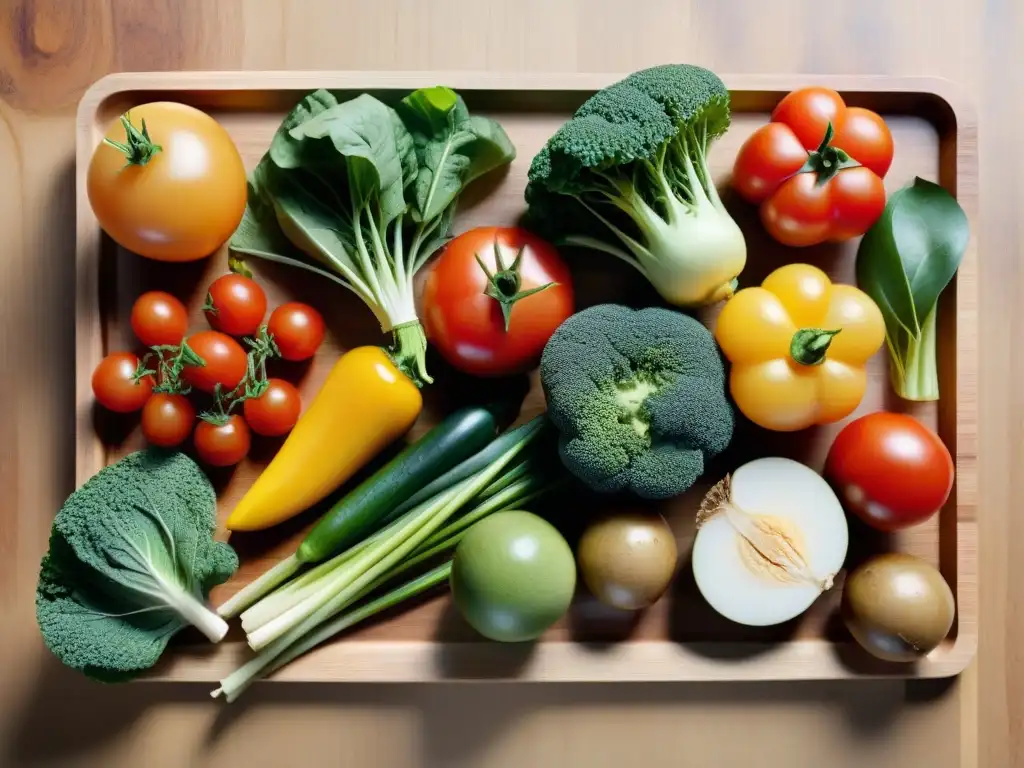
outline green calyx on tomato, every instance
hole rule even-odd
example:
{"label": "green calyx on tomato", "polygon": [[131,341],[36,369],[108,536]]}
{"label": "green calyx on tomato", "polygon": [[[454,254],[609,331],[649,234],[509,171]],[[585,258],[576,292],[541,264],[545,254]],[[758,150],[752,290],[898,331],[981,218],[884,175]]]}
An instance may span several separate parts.
{"label": "green calyx on tomato", "polygon": [[184,338],[179,345],[156,345],[151,348],[152,352],[147,354],[140,363],[140,367],[147,366],[151,355],[156,357],[157,370],[151,373],[158,373],[158,383],[154,388],[154,392],[168,394],[188,394],[192,387],[182,380],[182,375],[186,367],[205,367],[206,361],[192,349]]}
{"label": "green calyx on tomato", "polygon": [[861,165],[858,161],[852,158],[847,152],[831,143],[835,134],[833,124],[829,122],[822,140],[817,149],[808,153],[808,158],[797,173],[816,173],[816,185],[820,186],[826,183],[840,171],[848,168],[857,167]]}
{"label": "green calyx on tomato", "polygon": [[790,92],[772,111],[770,122],[756,129],[746,140],[735,157],[732,186],[746,201],[759,206],[760,218],[767,232],[779,243],[792,247],[813,246],[827,241],[841,242],[864,234],[884,212],[886,195],[883,179],[892,164],[894,149],[892,134],[881,115],[861,107],[847,106],[840,94],[829,88],[809,87]]}
{"label": "green calyx on tomato", "polygon": [[526,290],[521,290],[522,279],[520,269],[522,259],[526,246],[520,246],[512,263],[507,268],[504,264],[500,244],[496,238],[493,245],[497,270],[492,273],[479,254],[475,254],[477,262],[487,277],[487,285],[483,293],[499,302],[504,320],[505,331],[509,331],[512,308],[517,301],[556,285],[554,281]]}
{"label": "green calyx on tomato", "polygon": [[804,328],[798,330],[793,336],[790,347],[790,355],[799,364],[810,366],[820,365],[825,359],[826,353],[834,336],[840,333],[841,329],[831,330]]}
{"label": "green calyx on tomato", "polygon": [[[570,270],[553,245],[530,231],[515,227],[477,227],[460,234],[447,244],[427,272],[422,291],[423,323],[430,343],[452,366],[464,373],[484,377],[518,375],[535,367],[550,336],[574,311],[573,279]],[[515,298],[514,322],[508,323],[509,313],[499,310],[502,301],[493,297],[496,292],[504,298]],[[500,272],[513,272],[512,280],[498,278]],[[521,301],[528,290],[531,294]]]}
{"label": "green calyx on tomato", "polygon": [[271,358],[280,357],[280,352],[273,337],[267,330],[267,326],[263,325],[259,329],[255,337],[243,339],[250,349],[246,357],[246,366],[245,373],[237,385],[226,393],[220,381],[215,384],[213,392],[214,400],[213,408],[200,414],[200,419],[216,426],[227,424],[234,409],[246,401],[261,397],[267,390],[269,383],[266,367],[266,361]]}
{"label": "green calyx on tomato", "polygon": [[125,130],[126,136],[126,142],[119,142],[109,138],[104,138],[103,142],[113,147],[124,154],[127,159],[126,166],[138,165],[143,166],[147,164],[154,155],[162,150],[162,146],[155,144],[149,135],[145,119],[141,120],[141,131],[130,123],[130,112],[125,112],[119,119]]}

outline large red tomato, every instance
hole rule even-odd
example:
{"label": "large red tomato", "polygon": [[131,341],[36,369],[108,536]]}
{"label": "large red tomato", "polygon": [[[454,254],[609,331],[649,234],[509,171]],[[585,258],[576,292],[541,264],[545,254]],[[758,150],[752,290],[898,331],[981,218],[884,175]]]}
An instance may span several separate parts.
{"label": "large red tomato", "polygon": [[858,418],[844,427],[831,446],[825,465],[825,476],[833,485],[846,508],[871,526],[883,531],[895,531],[924,521],[937,512],[948,499],[954,479],[954,463],[947,448],[939,437],[910,416],[895,413],[877,412]]}
{"label": "large red tomato", "polygon": [[553,246],[530,232],[519,228],[480,227],[462,234],[449,243],[433,266],[425,282],[423,294],[425,328],[431,343],[455,368],[479,376],[497,376],[523,372],[535,366],[547,341],[554,331],[574,310],[573,284],[569,270]]}

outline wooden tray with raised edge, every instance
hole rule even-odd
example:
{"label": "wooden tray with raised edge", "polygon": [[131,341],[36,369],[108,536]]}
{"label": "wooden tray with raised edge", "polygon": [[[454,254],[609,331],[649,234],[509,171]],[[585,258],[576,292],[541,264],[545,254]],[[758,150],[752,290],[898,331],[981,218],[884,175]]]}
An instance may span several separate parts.
{"label": "wooden tray with raised edge", "polygon": [[[836,279],[853,283],[856,242],[797,250],[784,249],[765,236],[754,211],[724,188],[737,149],[787,91],[813,82],[835,88],[852,104],[883,113],[895,138],[895,160],[886,182],[890,193],[916,176],[937,181],[957,197],[971,221],[974,237],[954,283],[941,296],[938,322],[941,401],[918,405],[901,401],[889,390],[885,349],[871,361],[869,390],[855,416],[881,409],[907,411],[940,433],[956,460],[957,481],[946,507],[929,522],[886,539],[853,524],[848,565],[888,547],[913,553],[937,565],[955,592],[958,610],[954,629],[944,644],[916,665],[876,663],[857,649],[835,614],[843,579],[804,615],[781,626],[760,629],[738,626],[716,615],[697,593],[688,560],[694,513],[707,483],[658,508],[670,519],[680,546],[679,574],[665,598],[636,619],[606,610],[581,590],[571,612],[536,644],[505,645],[483,641],[461,622],[443,593],[365,625],[289,664],[271,679],[297,681],[413,681],[485,679],[544,681],[803,679],[869,676],[940,677],[958,674],[974,655],[977,643],[977,217],[976,120],[948,83],[923,78],[724,76],[732,94],[733,126],[713,148],[710,161],[729,208],[747,235],[749,259],[740,284],[756,284],[777,265],[801,260],[822,266]],[[620,78],[611,74],[510,75],[436,72],[412,73],[323,72],[121,74],[105,77],[89,90],[80,104],[77,125],[76,481],[80,484],[106,464],[144,445],[135,419],[111,418],[93,407],[90,374],[104,353],[135,346],[127,320],[133,300],[142,291],[161,287],[187,300],[195,329],[206,327],[200,311],[207,284],[226,269],[226,250],[190,265],[157,264],[124,251],[102,234],[84,192],[87,163],[105,128],[125,109],[151,100],[176,100],[206,110],[229,130],[250,168],[261,156],[284,114],[307,92],[321,87],[394,99],[417,87],[445,83],[461,92],[472,111],[499,119],[519,151],[510,169],[481,180],[463,196],[455,224],[456,232],[484,224],[514,224],[524,207],[522,192],[530,160],[547,138],[592,92]],[[310,367],[286,369],[308,402],[342,349],[384,341],[370,313],[353,295],[315,276],[250,259],[272,305],[293,297],[316,305],[328,320],[329,336]],[[839,424],[790,435],[740,428],[727,452],[704,478],[709,482],[758,455],[790,455],[819,470]],[[178,637],[149,680],[216,680],[235,668],[249,653],[238,628],[216,647],[189,632]],[[657,302],[653,291],[628,268],[603,254],[566,253],[576,277],[578,306],[616,299],[638,305]],[[309,514],[266,532],[231,537],[243,560],[239,573],[211,596],[217,604],[292,550],[314,519]],[[235,471],[213,473],[221,521],[271,456],[274,445],[259,445]],[[468,385],[433,354],[427,361],[437,381],[426,393],[426,410],[410,436],[417,439]],[[544,407],[535,373],[521,416],[526,419]]]}

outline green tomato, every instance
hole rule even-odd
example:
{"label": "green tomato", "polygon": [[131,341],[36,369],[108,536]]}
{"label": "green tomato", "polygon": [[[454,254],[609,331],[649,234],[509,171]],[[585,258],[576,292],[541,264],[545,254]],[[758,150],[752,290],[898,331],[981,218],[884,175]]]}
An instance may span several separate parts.
{"label": "green tomato", "polygon": [[458,545],[453,561],[450,583],[454,601],[466,621],[486,638],[507,643],[536,639],[568,610],[575,588],[576,568],[571,549],[563,537],[553,526],[536,515],[521,511],[507,511],[495,514],[474,525]]}

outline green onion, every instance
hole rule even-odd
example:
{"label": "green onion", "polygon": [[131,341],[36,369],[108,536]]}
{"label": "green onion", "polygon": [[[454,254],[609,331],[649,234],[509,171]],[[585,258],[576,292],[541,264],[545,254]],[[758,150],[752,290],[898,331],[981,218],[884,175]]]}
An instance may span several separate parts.
{"label": "green onion", "polygon": [[325,623],[287,648],[268,664],[262,662],[262,656],[255,657],[223,680],[220,687],[211,693],[212,698],[223,694],[230,704],[252,683],[264,675],[268,675],[337,634],[397,604],[444,582],[450,577],[451,561],[447,561],[422,575],[367,603],[337,617],[333,620]]}
{"label": "green onion", "polygon": [[[344,562],[339,555],[311,569],[293,553],[245,587],[217,608],[217,613],[225,619],[241,614],[244,628],[260,626],[267,611],[285,604],[279,601],[268,603],[254,613],[249,612],[269,596],[285,597],[284,590],[310,584],[308,580],[298,584],[294,580],[288,587],[276,589],[299,573],[304,572],[300,580],[314,573],[319,577]],[[489,445],[431,482],[387,515],[382,521],[383,527],[370,538],[374,540],[393,523],[415,507],[433,499],[456,484],[484,470],[533,428],[541,417],[506,431],[493,440]],[[354,555],[355,546],[341,554]],[[501,487],[492,490],[489,486],[486,492],[497,492]],[[368,540],[364,540],[358,547],[365,545]],[[328,563],[334,564],[325,568]]]}
{"label": "green onion", "polygon": [[[391,590],[379,597],[325,622],[281,652],[269,665],[262,665],[258,656],[229,675],[212,695],[225,695],[228,702],[234,701],[250,684],[260,677],[270,674],[296,658],[345,630],[401,602],[409,599],[447,580],[452,562],[448,560],[429,571]],[[529,479],[517,483],[517,488],[512,488],[477,505],[465,515],[436,533],[421,546],[418,554],[369,586],[356,600],[362,599],[410,568],[455,547],[473,524],[489,514],[514,508],[564,485],[564,480],[541,485]]]}
{"label": "green onion", "polygon": [[359,590],[383,574],[412,552],[450,517],[499,475],[539,433],[545,422],[535,419],[521,439],[485,470],[461,482],[439,496],[415,508],[416,514],[398,519],[400,523],[397,529],[365,548],[326,577],[317,592],[249,635],[249,646],[258,651],[287,638],[290,643],[323,620],[345,607],[359,594]]}
{"label": "green onion", "polygon": [[[251,682],[276,669],[356,623],[444,581],[451,563],[445,563],[359,607],[343,612],[413,567],[453,549],[471,526],[485,516],[501,510],[512,509],[561,485],[561,481],[548,481],[539,471],[540,462],[528,458],[516,464],[513,460],[540,434],[545,422],[539,418],[514,431],[518,439],[485,468],[413,508],[363,543],[310,571],[280,591],[286,598],[255,614],[245,613],[254,629],[248,636],[250,644],[259,654],[223,680],[213,696],[224,695],[232,702]],[[462,508],[475,501],[465,512]]]}
{"label": "green onion", "polygon": [[303,566],[294,553],[264,573],[254,581],[248,584],[216,609],[217,613],[224,618],[232,618],[299,572]]}

